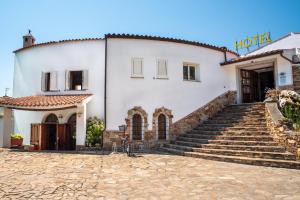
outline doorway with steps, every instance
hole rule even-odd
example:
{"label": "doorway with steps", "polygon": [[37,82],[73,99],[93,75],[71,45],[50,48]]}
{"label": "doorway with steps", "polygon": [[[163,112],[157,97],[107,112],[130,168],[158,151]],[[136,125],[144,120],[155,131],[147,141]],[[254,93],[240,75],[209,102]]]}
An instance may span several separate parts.
{"label": "doorway with steps", "polygon": [[273,89],[275,88],[274,67],[275,66],[267,66],[269,67],[257,68],[246,68],[240,69],[240,87],[242,103],[243,103],[263,102],[265,100],[265,96],[268,89]]}

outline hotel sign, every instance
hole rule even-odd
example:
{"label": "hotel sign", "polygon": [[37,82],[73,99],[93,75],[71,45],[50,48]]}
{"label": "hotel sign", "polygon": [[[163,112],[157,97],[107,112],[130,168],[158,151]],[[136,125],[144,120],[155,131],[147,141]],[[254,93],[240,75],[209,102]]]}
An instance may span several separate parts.
{"label": "hotel sign", "polygon": [[249,47],[252,47],[254,45],[260,46],[261,45],[272,42],[270,34],[270,32],[265,32],[267,33],[258,34],[251,37],[246,37],[245,39],[238,41],[237,40],[234,44],[234,46],[237,52],[239,49],[243,49],[245,48],[249,50]]}

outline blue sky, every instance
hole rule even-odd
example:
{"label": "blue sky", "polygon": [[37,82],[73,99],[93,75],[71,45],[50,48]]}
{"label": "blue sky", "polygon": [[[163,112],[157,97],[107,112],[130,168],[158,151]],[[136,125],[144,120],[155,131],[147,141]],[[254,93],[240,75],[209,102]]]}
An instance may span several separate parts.
{"label": "blue sky", "polygon": [[128,33],[154,35],[193,40],[220,46],[226,46],[232,49],[235,41],[257,33],[270,32],[273,40],[290,32],[300,32],[299,14],[300,0],[248,0],[165,0],[23,0],[0,0],[0,96],[4,95],[4,88],[9,87],[11,96],[13,78],[14,56],[12,51],[22,46],[22,37],[30,27],[38,43],[53,40],[58,40],[74,38],[101,37],[106,33]]}

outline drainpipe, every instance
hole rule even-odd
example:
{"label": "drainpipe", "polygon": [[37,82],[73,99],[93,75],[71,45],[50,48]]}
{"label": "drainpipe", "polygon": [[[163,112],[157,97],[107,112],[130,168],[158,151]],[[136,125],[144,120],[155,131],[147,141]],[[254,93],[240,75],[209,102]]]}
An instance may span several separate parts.
{"label": "drainpipe", "polygon": [[105,75],[104,80],[104,128],[106,131],[107,117],[107,106],[106,108],[107,102],[107,35],[105,35],[105,66],[104,77]]}
{"label": "drainpipe", "polygon": [[223,62],[227,62],[227,56],[226,51],[227,53],[227,48],[225,47],[221,47],[223,50],[224,55],[224,59],[225,61]]}
{"label": "drainpipe", "polygon": [[[107,119],[107,105],[106,107],[107,103],[107,35],[105,35],[105,64],[104,68],[105,66],[104,73],[104,129],[103,133],[106,131]],[[104,142],[103,139],[103,134],[101,136],[101,148],[103,149]]]}

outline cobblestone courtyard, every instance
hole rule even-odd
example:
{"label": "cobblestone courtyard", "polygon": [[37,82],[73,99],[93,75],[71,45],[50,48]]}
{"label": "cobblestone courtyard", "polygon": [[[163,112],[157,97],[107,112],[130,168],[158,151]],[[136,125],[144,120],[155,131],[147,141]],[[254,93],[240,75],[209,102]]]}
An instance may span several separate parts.
{"label": "cobblestone courtyard", "polygon": [[129,158],[122,154],[96,155],[49,153],[9,152],[1,152],[0,157],[0,200],[13,199],[154,199],[207,199],[211,200],[218,199],[269,199],[286,199],[300,200],[300,170],[294,170],[243,165],[198,159],[178,156],[153,154],[140,155],[135,158]]}

